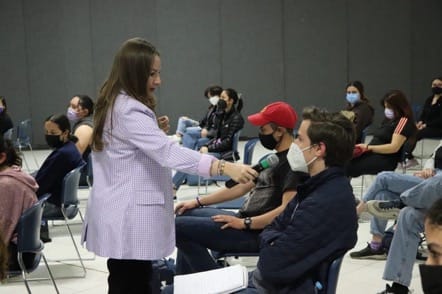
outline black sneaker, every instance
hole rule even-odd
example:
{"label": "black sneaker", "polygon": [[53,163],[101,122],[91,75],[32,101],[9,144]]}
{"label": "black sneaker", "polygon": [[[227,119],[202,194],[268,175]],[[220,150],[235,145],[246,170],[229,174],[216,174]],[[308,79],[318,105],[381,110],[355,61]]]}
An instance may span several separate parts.
{"label": "black sneaker", "polygon": [[382,247],[378,250],[373,250],[368,243],[367,247],[359,251],[357,251],[350,253],[350,257],[354,259],[363,259],[382,260],[386,260],[387,255],[385,250]]}
{"label": "black sneaker", "polygon": [[411,293],[408,289],[408,288],[404,286],[399,289],[399,288],[386,284],[386,289],[381,292],[377,293],[380,294],[406,294]]}

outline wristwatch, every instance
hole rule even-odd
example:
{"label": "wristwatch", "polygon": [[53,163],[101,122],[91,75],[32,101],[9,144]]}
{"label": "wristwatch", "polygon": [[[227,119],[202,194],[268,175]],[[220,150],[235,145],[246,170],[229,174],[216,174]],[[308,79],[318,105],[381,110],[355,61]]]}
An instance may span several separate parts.
{"label": "wristwatch", "polygon": [[250,217],[246,217],[245,219],[244,217],[244,222],[245,228],[246,230],[250,230],[251,228],[252,219]]}

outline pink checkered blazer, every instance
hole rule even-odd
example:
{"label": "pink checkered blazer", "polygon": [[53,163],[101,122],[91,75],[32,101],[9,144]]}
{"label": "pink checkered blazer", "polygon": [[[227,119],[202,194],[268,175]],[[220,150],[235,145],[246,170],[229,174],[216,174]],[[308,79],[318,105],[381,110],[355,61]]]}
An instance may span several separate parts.
{"label": "pink checkered blazer", "polygon": [[110,115],[108,115],[103,134],[105,145],[103,151],[92,153],[94,183],[88,203],[82,239],[86,244],[86,248],[100,256],[122,259],[155,260],[169,255],[173,252],[175,244],[175,232],[171,168],[208,177],[213,157],[185,148],[171,141],[158,126],[156,116],[150,109],[122,92],[117,98],[112,113],[112,125]]}

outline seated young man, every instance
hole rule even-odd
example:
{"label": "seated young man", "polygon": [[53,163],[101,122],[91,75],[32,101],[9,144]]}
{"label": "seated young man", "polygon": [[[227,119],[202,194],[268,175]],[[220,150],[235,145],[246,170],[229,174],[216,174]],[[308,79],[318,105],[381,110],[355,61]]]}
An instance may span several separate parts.
{"label": "seated young man", "polygon": [[[254,125],[259,126],[259,137],[262,144],[265,148],[276,151],[279,161],[277,166],[262,171],[255,182],[251,182],[244,184],[238,184],[229,189],[225,188],[204,197],[180,203],[176,207],[176,244],[178,248],[176,274],[184,274],[212,269],[219,267],[207,249],[232,252],[259,252],[259,242],[258,237],[263,228],[271,222],[277,215],[281,213],[287,204],[295,195],[298,184],[302,183],[308,175],[301,172],[292,172],[287,161],[287,152],[293,140],[293,129],[296,125],[297,115],[291,106],[283,102],[276,102],[266,106],[260,113],[249,116],[248,120]],[[250,191],[250,193],[242,208],[237,213],[203,206],[215,204],[241,197]]]}
{"label": "seated young man", "polygon": [[[428,211],[432,204],[442,199],[442,173],[439,173],[401,194],[400,199],[405,206],[400,211],[392,241],[390,246],[386,264],[384,270],[383,279],[389,281],[393,281],[391,286],[387,284],[385,289],[382,293],[402,294],[409,293],[409,290],[416,253],[421,240],[420,235],[424,230],[425,213]],[[395,202],[384,202],[381,207],[392,207]],[[385,210],[385,219],[391,215]],[[382,209],[376,213],[382,217]]]}
{"label": "seated young man", "polygon": [[421,283],[425,294],[437,294],[442,293],[442,216],[442,199],[438,199],[430,208],[425,219],[425,233],[429,255],[425,264],[420,265]]}
{"label": "seated young man", "polygon": [[355,140],[355,133],[353,124],[346,118],[340,114],[329,114],[314,108],[305,110],[303,114],[303,120],[299,128],[298,134],[287,155],[288,161],[293,171],[308,171],[311,177],[305,183],[298,186],[296,197],[291,200],[285,209],[260,235],[261,241],[259,259],[257,267],[253,274],[251,289],[247,289],[246,293],[281,293],[304,294],[317,293],[315,287],[320,266],[342,255],[356,244],[357,238],[357,218],[354,206],[354,197],[349,180],[345,174],[344,165],[351,159]]}
{"label": "seated young man", "polygon": [[[434,177],[436,182],[442,175],[441,171],[442,163],[442,144],[437,146],[431,157],[425,164],[425,168],[421,171],[416,172],[414,175],[400,174],[393,172],[383,172],[379,174],[367,192],[363,197],[363,201],[359,204],[357,209],[359,213],[367,209],[374,215],[370,222],[372,239],[368,245],[363,250],[352,252],[350,256],[356,259],[386,259],[386,252],[382,245],[382,240],[387,224],[387,219],[394,219],[398,216],[400,208],[404,206],[399,199],[406,198],[420,199],[421,186]],[[432,195],[425,195],[425,201],[430,198],[436,199],[439,195],[434,195],[435,192],[429,191]],[[392,200],[392,202],[376,201],[371,200]],[[419,209],[423,204],[418,204]]]}

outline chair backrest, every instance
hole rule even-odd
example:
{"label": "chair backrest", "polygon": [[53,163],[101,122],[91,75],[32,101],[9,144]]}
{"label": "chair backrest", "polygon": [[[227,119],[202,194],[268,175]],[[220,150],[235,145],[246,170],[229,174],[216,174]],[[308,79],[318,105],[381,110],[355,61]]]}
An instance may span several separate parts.
{"label": "chair backrest", "polygon": [[3,138],[6,140],[12,140],[13,132],[13,128],[8,129],[3,135]]}
{"label": "chair backrest", "polygon": [[253,139],[249,139],[245,145],[244,150],[244,154],[243,163],[246,164],[251,165],[252,163],[253,156],[254,150],[256,145],[259,140],[259,138],[251,138]]}
{"label": "chair backrest", "polygon": [[40,229],[43,210],[44,204],[50,194],[44,194],[34,205],[29,208],[21,215],[18,223],[16,228],[17,238],[17,248],[18,252],[32,252],[36,253],[41,251],[44,247],[42,242],[40,240]]}
{"label": "chair backrest", "polygon": [[28,119],[21,121],[17,126],[17,141],[19,144],[23,144],[26,145],[31,143],[31,120],[29,119]]}
{"label": "chair backrest", "polygon": [[319,291],[319,293],[330,294],[335,294],[337,286],[339,275],[340,270],[344,256],[343,254],[339,256],[330,262],[324,264],[326,265],[320,270],[325,271],[320,274],[322,281],[316,282],[316,287]]}
{"label": "chair backrest", "polygon": [[361,143],[365,143],[366,138],[370,129],[371,125],[369,125],[363,129],[362,132],[361,139]]}
{"label": "chair backrest", "polygon": [[[232,146],[232,150],[234,155],[234,161],[237,161],[239,159],[238,147],[239,141],[241,130],[238,130],[233,136]],[[236,158],[237,156],[238,158]]]}
{"label": "chair backrest", "polygon": [[72,205],[76,205],[79,203],[78,196],[78,186],[82,169],[83,169],[85,165],[83,162],[83,164],[72,170],[67,174],[65,176],[63,180],[62,189],[61,199],[62,205],[67,206]]}

